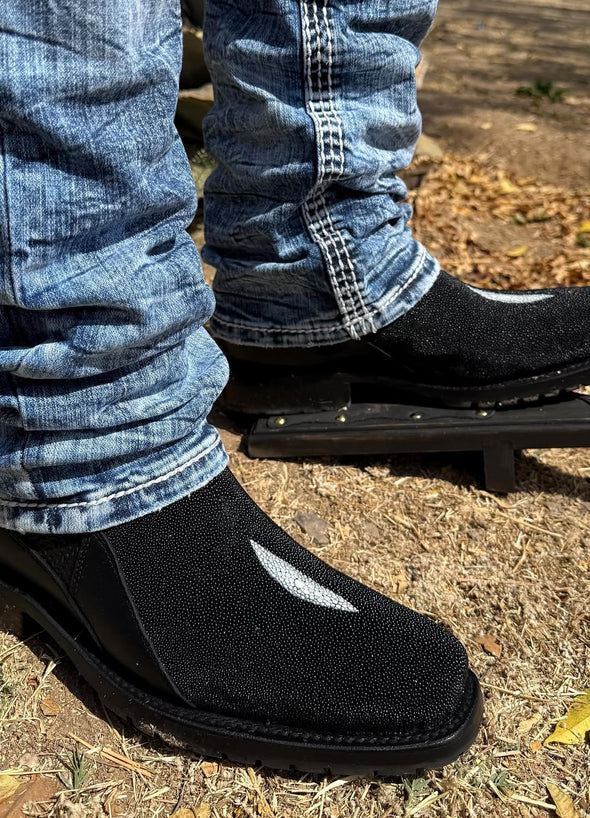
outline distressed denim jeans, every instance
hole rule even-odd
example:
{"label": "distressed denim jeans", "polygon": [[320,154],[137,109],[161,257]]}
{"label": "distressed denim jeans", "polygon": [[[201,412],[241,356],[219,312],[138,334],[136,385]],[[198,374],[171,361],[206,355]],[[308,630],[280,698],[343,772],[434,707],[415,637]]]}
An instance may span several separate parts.
{"label": "distressed denim jeans", "polygon": [[210,327],[216,337],[239,343],[263,346],[305,346],[330,344],[358,338],[390,323],[412,307],[433,284],[440,266],[411,235],[405,185],[396,173],[410,162],[422,126],[416,99],[415,73],[420,44],[432,22],[437,5],[434,0],[207,0],[205,22],[206,56],[215,87],[215,106],[204,122],[206,145],[219,164],[205,187],[205,259],[218,270],[213,286],[218,304]]}
{"label": "distressed denim jeans", "polygon": [[[179,5],[176,0],[108,0],[89,6],[76,0],[11,0],[0,5],[0,525],[30,532],[83,532],[108,527],[161,508],[209,481],[225,467],[228,456],[206,418],[227,377],[227,363],[203,327],[214,310],[213,295],[203,280],[197,252],[185,229],[195,211],[195,195],[188,163],[173,124],[181,50]],[[430,287],[438,265],[411,236],[404,187],[395,172],[409,162],[420,127],[413,80],[419,42],[432,22],[435,0],[208,0],[206,41],[217,102],[207,121],[207,143],[219,162],[206,191],[207,259],[217,267],[214,334],[245,344],[330,344],[375,330],[410,308]]]}

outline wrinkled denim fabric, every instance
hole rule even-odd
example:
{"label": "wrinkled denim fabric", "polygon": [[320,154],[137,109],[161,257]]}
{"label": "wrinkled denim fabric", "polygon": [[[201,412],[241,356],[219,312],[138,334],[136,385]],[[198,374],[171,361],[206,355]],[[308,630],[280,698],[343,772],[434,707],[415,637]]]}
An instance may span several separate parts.
{"label": "wrinkled denim fabric", "polygon": [[213,310],[213,296],[203,280],[196,248],[185,230],[195,211],[195,193],[187,158],[173,125],[181,51],[179,6],[174,0],[105,0],[89,5],[77,0],[11,0],[0,4],[0,525],[31,532],[83,532],[115,525],[168,504],[204,484],[226,466],[226,453],[206,416],[227,378],[226,362],[202,326]]}
{"label": "wrinkled denim fabric", "polygon": [[[185,230],[197,205],[190,170],[173,124],[181,50],[178,0],[108,0],[89,6],[76,0],[11,0],[0,5],[0,525],[29,532],[85,532],[112,526],[158,509],[208,482],[226,466],[227,455],[206,417],[227,378],[227,363],[203,328],[214,308],[213,295],[203,280],[196,250]],[[432,21],[434,0],[208,0],[206,47],[218,101],[206,123],[207,143],[220,163],[206,190],[207,259],[218,268],[216,287],[218,306],[211,325],[216,335],[246,344],[300,345],[332,343],[371,332],[406,311],[431,287],[439,266],[411,236],[405,188],[395,173],[410,160],[420,128],[413,77],[419,44]]]}
{"label": "wrinkled denim fabric", "polygon": [[205,20],[205,50],[215,89],[215,106],[204,122],[206,145],[219,162],[205,189],[206,260],[218,270],[214,284],[217,306],[211,325],[214,336],[238,343],[265,346],[305,346],[329,344],[357,338],[381,328],[411,308],[429,290],[440,270],[437,262],[412,236],[408,223],[411,213],[398,171],[410,162],[422,124],[416,101],[415,72],[421,42],[430,27],[437,7],[433,0],[207,0]]}

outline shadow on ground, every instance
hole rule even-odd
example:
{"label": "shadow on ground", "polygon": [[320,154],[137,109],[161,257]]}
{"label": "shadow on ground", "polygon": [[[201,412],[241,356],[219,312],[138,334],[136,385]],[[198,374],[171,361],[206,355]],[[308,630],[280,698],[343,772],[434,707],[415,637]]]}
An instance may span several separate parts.
{"label": "shadow on ground", "polygon": [[[590,5],[560,3],[560,9],[550,0],[514,3],[504,0],[491,4],[485,0],[441,0],[437,20],[424,48],[428,66],[420,100],[425,130],[431,136],[442,139],[445,146],[458,153],[484,153],[513,172],[531,175],[543,183],[560,179],[563,184],[576,188],[587,186],[590,175],[590,146],[584,136],[590,114],[590,72],[588,60],[588,42],[590,38]],[[531,85],[538,80],[549,81],[564,92],[564,101],[554,103],[542,98],[538,100],[516,95],[518,87]],[[533,124],[537,132],[517,130],[522,123]]]}

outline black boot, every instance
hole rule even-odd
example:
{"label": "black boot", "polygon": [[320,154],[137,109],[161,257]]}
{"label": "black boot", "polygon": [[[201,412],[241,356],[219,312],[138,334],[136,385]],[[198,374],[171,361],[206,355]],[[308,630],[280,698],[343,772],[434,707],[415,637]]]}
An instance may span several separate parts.
{"label": "black boot", "polygon": [[251,764],[306,771],[369,774],[395,774],[450,763],[474,741],[481,717],[481,697],[462,645],[442,627],[337,572],[299,546],[265,515],[226,470],[205,487],[162,510],[124,524],[89,535],[25,535],[3,529],[0,533],[1,591],[7,600],[39,622],[55,639],[110,709],[134,722],[138,728],[199,753]]}
{"label": "black boot", "polygon": [[352,402],[392,403],[410,401],[457,407],[508,405],[558,394],[590,382],[590,287],[506,292],[476,289],[443,272],[428,293],[407,314],[375,333],[356,341],[310,348],[264,348],[220,342],[229,359],[232,374],[221,403],[227,410],[256,415],[285,414],[338,408]]}

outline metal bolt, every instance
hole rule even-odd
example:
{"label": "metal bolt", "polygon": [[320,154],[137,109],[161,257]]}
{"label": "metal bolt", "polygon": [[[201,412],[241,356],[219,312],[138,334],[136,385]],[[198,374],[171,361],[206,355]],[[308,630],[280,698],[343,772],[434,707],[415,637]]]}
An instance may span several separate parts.
{"label": "metal bolt", "polygon": [[284,417],[277,417],[274,419],[274,423],[279,426],[280,426],[284,425],[286,421]]}
{"label": "metal bolt", "polygon": [[419,420],[422,419],[422,414],[418,412],[414,412],[410,414],[410,418],[415,420]]}
{"label": "metal bolt", "polygon": [[345,414],[339,414],[335,419],[336,421],[341,423],[345,423],[347,419]]}

